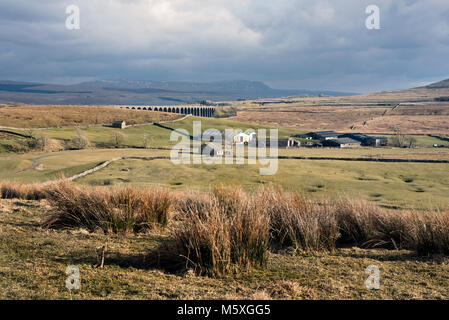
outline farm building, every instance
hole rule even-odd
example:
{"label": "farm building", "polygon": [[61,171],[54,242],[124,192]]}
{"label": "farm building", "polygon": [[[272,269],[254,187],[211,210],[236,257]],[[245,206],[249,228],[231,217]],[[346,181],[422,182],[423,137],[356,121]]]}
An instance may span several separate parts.
{"label": "farm building", "polygon": [[[277,142],[277,147],[280,148],[292,148],[299,147],[301,146],[301,142],[291,137],[287,139],[279,139]],[[265,144],[266,147],[271,146],[270,141],[269,139]],[[259,144],[262,145],[262,143]]]}
{"label": "farm building", "polygon": [[233,139],[235,144],[247,144],[256,139],[256,133],[252,130],[247,130],[244,132],[240,132],[235,135]]}
{"label": "farm building", "polygon": [[312,132],[307,135],[311,137],[314,139],[323,141],[324,140],[338,139],[340,135],[339,133],[332,131],[322,131],[318,132]]}
{"label": "farm building", "polygon": [[112,123],[112,127],[117,128],[123,129],[126,128],[126,122],[124,121],[115,121]]}
{"label": "farm building", "polygon": [[307,140],[311,140],[314,138],[309,134],[296,134],[298,135],[294,135],[293,138],[298,138]]}
{"label": "farm building", "polygon": [[350,138],[361,142],[361,145],[366,146],[384,146],[388,144],[388,139],[384,137],[374,137],[359,133],[347,133],[349,134],[344,134],[339,137],[342,138]]}
{"label": "farm building", "polygon": [[264,148],[272,147],[281,148],[299,148],[301,145],[301,141],[295,139],[291,137],[287,139],[279,139],[275,142],[275,146],[271,144],[271,140],[269,138],[264,141],[262,140],[257,140],[259,139],[252,140],[253,144],[253,146]]}
{"label": "farm building", "polygon": [[361,142],[350,138],[339,138],[337,139],[331,139],[323,141],[323,146],[333,147],[346,148],[350,148],[359,147],[361,146]]}
{"label": "farm building", "polygon": [[388,143],[388,138],[386,137],[370,137],[373,138],[375,140],[376,146],[387,146],[389,142]]}
{"label": "farm building", "polygon": [[299,146],[301,146],[301,142],[298,140],[292,137],[291,136],[288,140],[287,148],[301,147]]}

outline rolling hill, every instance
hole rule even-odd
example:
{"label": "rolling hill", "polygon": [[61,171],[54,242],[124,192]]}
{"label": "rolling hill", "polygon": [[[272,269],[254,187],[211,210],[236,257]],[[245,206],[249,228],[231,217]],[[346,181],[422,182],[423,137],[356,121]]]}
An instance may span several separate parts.
{"label": "rolling hill", "polygon": [[325,91],[295,90],[286,90],[274,89],[261,82],[240,80],[232,81],[222,81],[206,83],[196,82],[133,81],[126,80],[101,80],[97,81],[87,82],[74,85],[60,85],[40,83],[5,81],[0,81],[0,103],[54,104],[63,105],[71,104],[82,105],[169,105],[197,103],[202,100],[223,101],[246,99],[271,98],[304,95],[317,95],[321,94],[337,96],[348,95],[348,93]]}

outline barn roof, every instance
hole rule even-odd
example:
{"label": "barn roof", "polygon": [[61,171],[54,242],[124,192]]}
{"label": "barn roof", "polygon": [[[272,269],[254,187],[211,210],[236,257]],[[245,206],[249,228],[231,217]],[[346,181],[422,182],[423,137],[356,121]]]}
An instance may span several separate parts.
{"label": "barn roof", "polygon": [[338,139],[334,139],[330,140],[333,141],[339,144],[360,144],[361,142],[354,139],[348,138],[340,138]]}

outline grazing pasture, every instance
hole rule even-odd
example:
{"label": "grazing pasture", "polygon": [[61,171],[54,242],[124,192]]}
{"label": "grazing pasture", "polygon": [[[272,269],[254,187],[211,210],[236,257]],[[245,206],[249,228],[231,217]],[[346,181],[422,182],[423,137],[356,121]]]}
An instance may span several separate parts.
{"label": "grazing pasture", "polygon": [[0,126],[23,128],[44,128],[70,126],[103,125],[110,125],[113,121],[122,120],[126,121],[129,125],[171,120],[181,118],[181,115],[146,111],[130,110],[100,106],[45,106],[23,105],[15,105],[13,106],[6,106],[0,107]]}

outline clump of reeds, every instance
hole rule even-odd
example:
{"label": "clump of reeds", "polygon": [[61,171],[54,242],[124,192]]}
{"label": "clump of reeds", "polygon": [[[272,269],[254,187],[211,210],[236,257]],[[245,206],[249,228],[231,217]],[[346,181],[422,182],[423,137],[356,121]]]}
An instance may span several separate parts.
{"label": "clump of reeds", "polygon": [[139,232],[159,226],[165,227],[168,222],[172,200],[170,191],[162,189],[139,189],[135,187],[95,188],[81,187],[68,182],[63,182],[48,187],[46,191],[48,200],[55,209],[55,213],[46,221],[45,226],[57,228],[80,227],[90,230],[100,229],[107,233],[132,232]]}
{"label": "clump of reeds", "polygon": [[212,194],[192,201],[185,202],[181,209],[179,224],[171,231],[172,247],[178,255],[186,258],[186,264],[195,269],[198,273],[216,276],[252,267],[260,267],[266,264],[269,241],[269,216],[258,207],[254,199],[243,193],[240,189],[232,190],[220,187],[215,189]]}
{"label": "clump of reeds", "polygon": [[440,254],[449,255],[449,212],[443,212],[438,211],[434,212],[428,212],[424,213],[420,212],[413,212],[408,215],[408,222],[410,226],[407,233],[403,235],[406,238],[407,248],[416,251],[418,255]]}
{"label": "clump of reeds", "polygon": [[33,184],[19,184],[12,182],[0,182],[0,195],[2,199],[11,199],[34,200],[40,200],[45,198],[46,194],[45,189],[42,185],[37,183]]}
{"label": "clump of reeds", "polygon": [[282,190],[270,187],[262,189],[257,197],[258,207],[266,211],[270,218],[270,227],[272,247],[279,249],[291,247],[297,252],[326,250],[331,251],[335,249],[335,245],[339,235],[339,231],[335,215],[333,212],[333,206],[327,201],[318,202],[307,198],[303,195],[298,193],[287,193]]}
{"label": "clump of reeds", "polygon": [[406,247],[405,241],[405,237],[410,231],[410,219],[406,212],[395,211],[395,212],[383,209],[375,205],[362,200],[355,200],[348,198],[340,198],[334,202],[336,216],[341,234],[341,236],[338,242],[344,245],[353,245],[365,247],[379,247],[400,249]]}

